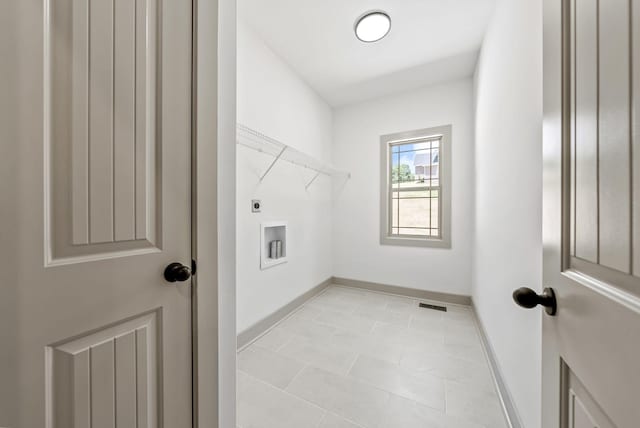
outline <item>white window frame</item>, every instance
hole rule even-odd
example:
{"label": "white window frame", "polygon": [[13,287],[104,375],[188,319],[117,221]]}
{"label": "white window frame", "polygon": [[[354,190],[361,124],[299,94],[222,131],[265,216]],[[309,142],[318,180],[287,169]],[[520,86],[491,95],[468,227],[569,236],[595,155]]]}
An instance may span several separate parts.
{"label": "white window frame", "polygon": [[[385,135],[380,136],[381,148],[381,196],[380,201],[381,213],[380,244],[387,245],[412,246],[438,248],[451,248],[451,196],[452,152],[451,145],[452,125],[441,126],[404,132]],[[413,235],[392,235],[392,173],[391,146],[399,144],[403,144],[414,141],[418,142],[422,140],[435,139],[440,138],[439,159],[439,173],[440,177],[439,190],[439,205],[440,237]]]}

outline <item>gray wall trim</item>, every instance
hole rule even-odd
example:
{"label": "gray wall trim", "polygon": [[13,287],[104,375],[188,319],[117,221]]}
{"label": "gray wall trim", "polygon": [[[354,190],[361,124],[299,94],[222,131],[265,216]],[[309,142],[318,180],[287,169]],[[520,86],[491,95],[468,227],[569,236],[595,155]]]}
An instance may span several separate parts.
{"label": "gray wall trim", "polygon": [[509,428],[523,428],[522,421],[512,396],[504,380],[503,374],[485,329],[477,313],[475,306],[472,300],[471,305],[474,318],[479,331],[481,340],[492,374],[494,381]]}
{"label": "gray wall trim", "polygon": [[246,346],[265,333],[283,319],[301,306],[307,301],[324,291],[332,282],[332,278],[329,278],[296,298],[282,307],[251,326],[237,335],[237,349],[239,350]]}
{"label": "gray wall trim", "polygon": [[332,283],[338,285],[342,285],[374,291],[400,295],[415,298],[429,300],[433,300],[446,303],[465,305],[471,305],[471,297],[466,295],[462,295],[424,290],[365,281],[338,277],[333,277]]}

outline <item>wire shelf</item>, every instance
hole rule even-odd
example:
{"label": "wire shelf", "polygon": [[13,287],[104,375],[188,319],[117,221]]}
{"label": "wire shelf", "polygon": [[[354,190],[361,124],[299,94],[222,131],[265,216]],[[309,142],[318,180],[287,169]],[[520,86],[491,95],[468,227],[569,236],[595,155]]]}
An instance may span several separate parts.
{"label": "wire shelf", "polygon": [[346,179],[350,178],[350,173],[346,171],[338,170],[329,165],[318,160],[294,148],[242,124],[237,124],[237,144],[268,155],[274,158],[270,165],[261,176],[260,182],[266,177],[278,161],[285,161],[316,172],[316,175],[304,186],[307,188],[321,175]]}

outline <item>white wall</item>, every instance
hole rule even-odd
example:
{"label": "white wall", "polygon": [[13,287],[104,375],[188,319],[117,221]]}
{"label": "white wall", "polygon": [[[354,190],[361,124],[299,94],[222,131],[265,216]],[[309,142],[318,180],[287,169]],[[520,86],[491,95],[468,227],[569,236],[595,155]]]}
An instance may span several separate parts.
{"label": "white wall", "polygon": [[[337,109],[334,115],[334,134],[333,153],[335,166],[351,171],[352,177],[346,184],[337,188],[334,197],[334,228],[333,232],[334,276],[442,292],[469,295],[471,290],[471,246],[473,213],[473,86],[470,78],[464,80],[425,88]],[[449,124],[453,126],[452,146],[453,150],[452,199],[452,249],[437,249],[380,245],[380,135]]]}
{"label": "white wall", "polygon": [[542,246],[541,242],[542,148],[542,10],[540,0],[517,1],[499,0],[493,20],[486,35],[475,77],[476,103],[476,179],[476,212],[474,248],[473,298],[480,320],[487,332],[508,388],[514,400],[524,427],[531,428],[540,427],[540,408],[541,310],[523,310],[515,305],[511,296],[513,290],[524,285],[541,291],[541,268]]}
{"label": "white wall", "polygon": [[[278,163],[263,182],[259,184],[259,177],[267,168],[272,158],[243,147],[237,148],[237,330],[241,332],[331,276],[332,272],[331,249],[331,181],[325,177],[318,178],[306,192],[305,183],[313,177],[313,172],[284,162]],[[329,106],[279,58],[246,26],[246,25],[238,23],[238,44],[237,121],[326,162],[331,160],[332,111]],[[288,222],[288,263],[260,271],[260,222],[283,219]],[[251,213],[251,199],[261,199],[263,204],[262,212],[258,214]]]}

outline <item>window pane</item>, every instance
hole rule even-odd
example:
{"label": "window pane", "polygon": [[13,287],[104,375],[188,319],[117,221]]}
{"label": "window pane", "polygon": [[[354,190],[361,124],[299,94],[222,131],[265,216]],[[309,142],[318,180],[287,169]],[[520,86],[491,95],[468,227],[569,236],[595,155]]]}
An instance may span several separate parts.
{"label": "window pane", "polygon": [[393,146],[398,148],[400,152],[406,152],[424,149],[428,149],[431,147],[431,143],[428,141],[424,141],[426,142],[421,142],[411,143],[401,144]]}
{"label": "window pane", "polygon": [[415,182],[415,176],[413,168],[413,163],[412,161],[413,157],[412,153],[401,153],[392,153],[392,184],[402,187],[408,185],[410,185]]}
{"label": "window pane", "polygon": [[438,178],[439,176],[439,149],[433,149],[431,152],[431,178]]}
{"label": "window pane", "polygon": [[398,200],[396,199],[392,201],[392,227],[397,228],[398,226]]}
{"label": "window pane", "polygon": [[433,228],[439,229],[440,225],[439,224],[439,199],[435,198],[431,198],[430,216],[431,218],[430,227]]}
{"label": "window pane", "polygon": [[[432,189],[430,190],[409,191],[393,192],[392,205],[392,227],[396,229],[393,233],[413,235],[422,235],[439,236],[439,189]],[[421,228],[424,230],[419,231],[413,228]]]}
{"label": "window pane", "polygon": [[440,153],[440,140],[431,140],[391,145],[389,153],[391,160],[391,183],[392,191],[390,196],[391,235],[427,236],[440,237],[439,215],[440,179],[439,175]]}
{"label": "window pane", "polygon": [[399,227],[421,227],[426,228],[430,227],[429,220],[429,198],[414,198],[412,199],[399,199],[398,202],[399,207],[398,222]]}
{"label": "window pane", "polygon": [[[411,235],[426,236],[430,236],[430,230],[425,228],[400,228],[399,230],[399,234],[402,235]],[[436,235],[434,236],[437,236],[437,232]]]}

